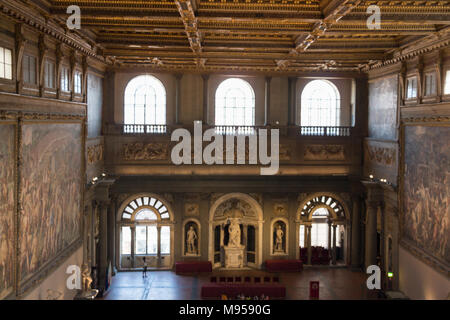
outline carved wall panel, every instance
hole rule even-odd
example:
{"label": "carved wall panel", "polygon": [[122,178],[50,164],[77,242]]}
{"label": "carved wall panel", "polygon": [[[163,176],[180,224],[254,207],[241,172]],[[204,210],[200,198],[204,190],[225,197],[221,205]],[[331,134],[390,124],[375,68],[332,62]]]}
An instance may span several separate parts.
{"label": "carved wall panel", "polygon": [[87,163],[90,165],[94,164],[103,160],[104,148],[103,144],[96,144],[98,145],[93,145],[88,147],[87,150]]}
{"label": "carved wall panel", "polygon": [[395,165],[397,161],[397,151],[395,147],[389,146],[383,146],[376,142],[372,142],[366,140],[364,144],[364,153],[365,161],[369,163],[370,162],[379,165],[384,166],[391,167]]}
{"label": "carved wall panel", "polygon": [[184,212],[185,216],[199,216],[199,205],[196,203],[185,203],[184,208]]}
{"label": "carved wall panel", "polygon": [[286,203],[282,203],[276,202],[273,206],[273,211],[275,215],[280,216],[285,216],[288,214],[287,205]]}
{"label": "carved wall panel", "polygon": [[344,145],[306,145],[304,152],[304,160],[324,161],[328,161],[332,160],[336,161],[341,161],[345,160],[345,150]]}

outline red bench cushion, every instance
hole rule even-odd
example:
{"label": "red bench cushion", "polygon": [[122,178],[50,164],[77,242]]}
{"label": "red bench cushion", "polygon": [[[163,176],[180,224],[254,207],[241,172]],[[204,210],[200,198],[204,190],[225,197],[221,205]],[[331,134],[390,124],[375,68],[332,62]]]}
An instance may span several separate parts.
{"label": "red bench cushion", "polygon": [[301,260],[266,260],[266,270],[270,272],[293,271],[301,271],[303,266]]}
{"label": "red bench cushion", "polygon": [[176,262],[175,267],[176,274],[177,273],[185,273],[206,272],[212,272],[212,265],[210,261],[183,261],[179,262]]}
{"label": "red bench cushion", "polygon": [[222,294],[224,294],[231,298],[233,298],[240,294],[244,294],[246,296],[260,296],[263,294],[272,298],[284,298],[286,294],[286,289],[284,286],[276,284],[238,284],[234,283],[232,284],[226,283],[222,284],[218,283],[211,283],[201,286],[201,298],[220,298]]}

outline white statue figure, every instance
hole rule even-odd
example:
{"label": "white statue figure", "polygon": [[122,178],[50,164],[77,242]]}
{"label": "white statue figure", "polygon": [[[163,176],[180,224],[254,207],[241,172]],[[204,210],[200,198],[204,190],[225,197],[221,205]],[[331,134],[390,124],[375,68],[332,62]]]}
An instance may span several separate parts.
{"label": "white statue figure", "polygon": [[193,226],[191,225],[187,233],[187,252],[191,254],[195,254],[197,253],[197,249],[195,241],[196,241],[198,237]]}
{"label": "white statue figure", "polygon": [[276,232],[275,247],[275,251],[282,252],[283,250],[283,239],[284,233],[282,229],[280,224],[278,224],[277,227]]}
{"label": "white statue figure", "polygon": [[231,247],[240,247],[241,245],[241,233],[240,226],[237,222],[237,221],[233,219],[228,229],[229,233],[229,241],[228,246]]}
{"label": "white statue figure", "polygon": [[83,292],[86,292],[91,290],[91,284],[93,280],[92,279],[90,270],[88,265],[87,264],[83,264],[82,269],[82,288]]}

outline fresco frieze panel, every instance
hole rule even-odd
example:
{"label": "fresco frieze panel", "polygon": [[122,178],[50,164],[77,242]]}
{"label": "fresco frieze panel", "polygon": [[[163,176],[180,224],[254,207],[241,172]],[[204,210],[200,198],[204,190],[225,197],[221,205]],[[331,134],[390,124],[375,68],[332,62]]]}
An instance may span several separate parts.
{"label": "fresco frieze panel", "polygon": [[82,127],[80,123],[53,124],[52,123],[25,123],[22,127],[22,141],[21,145],[22,163],[21,168],[19,202],[21,204],[19,216],[19,227],[21,235],[19,242],[20,251],[19,258],[19,276],[21,283],[27,280],[52,261],[80,238],[81,231],[82,199],[82,156],[83,152],[82,143]]}
{"label": "fresco frieze panel", "polygon": [[450,265],[450,232],[449,228],[450,220],[450,205],[449,201],[450,187],[450,145],[446,142],[450,141],[450,126],[404,126],[404,159],[403,182],[403,205],[402,236],[405,241],[418,248],[417,252],[424,250],[448,269]]}
{"label": "fresco frieze panel", "polygon": [[14,193],[15,187],[15,132],[16,128],[14,124],[4,124],[0,123],[0,177],[0,299],[1,299],[12,293],[14,289],[14,232],[15,202],[15,197]]}

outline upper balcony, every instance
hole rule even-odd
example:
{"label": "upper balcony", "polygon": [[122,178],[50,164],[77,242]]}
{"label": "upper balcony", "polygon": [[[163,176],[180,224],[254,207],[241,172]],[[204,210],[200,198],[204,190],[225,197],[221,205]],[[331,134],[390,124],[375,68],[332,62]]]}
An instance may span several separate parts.
{"label": "upper balcony", "polygon": [[[362,141],[361,136],[354,127],[323,127],[317,126],[311,127],[289,126],[218,126],[202,125],[197,123],[197,132],[201,129],[202,136],[198,140],[202,139],[202,153],[209,144],[211,139],[203,139],[203,135],[208,129],[213,129],[213,134],[222,137],[224,154],[222,159],[224,163],[226,158],[226,140],[233,137],[236,145],[238,140],[234,137],[245,137],[245,162],[238,165],[237,145],[232,151],[234,160],[233,164],[208,164],[194,159],[194,125],[147,125],[107,124],[104,128],[104,132],[106,155],[106,168],[110,173],[120,175],[261,175],[261,168],[271,166],[261,164],[259,149],[261,135],[267,136],[267,150],[263,150],[270,158],[271,142],[270,137],[274,129],[278,130],[279,138],[279,166],[278,175],[297,175],[328,176],[332,175],[345,176],[359,174],[361,169]],[[171,139],[172,135],[176,129],[184,129],[191,134],[191,161],[177,166],[172,160],[172,148],[179,143],[179,139]],[[251,163],[250,158],[253,151],[258,155],[257,164]],[[252,149],[257,141],[256,150]]]}

